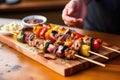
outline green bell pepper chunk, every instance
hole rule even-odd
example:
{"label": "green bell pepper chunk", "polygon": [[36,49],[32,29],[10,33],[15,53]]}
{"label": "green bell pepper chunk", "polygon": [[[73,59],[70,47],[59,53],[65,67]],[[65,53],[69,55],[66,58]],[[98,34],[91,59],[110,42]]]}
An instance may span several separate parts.
{"label": "green bell pepper chunk", "polygon": [[21,30],[17,37],[17,41],[23,43],[24,41],[24,32],[22,31]]}
{"label": "green bell pepper chunk", "polygon": [[50,43],[51,45],[52,43],[52,41],[50,40],[48,40],[44,43],[43,52],[47,53],[47,49]]}

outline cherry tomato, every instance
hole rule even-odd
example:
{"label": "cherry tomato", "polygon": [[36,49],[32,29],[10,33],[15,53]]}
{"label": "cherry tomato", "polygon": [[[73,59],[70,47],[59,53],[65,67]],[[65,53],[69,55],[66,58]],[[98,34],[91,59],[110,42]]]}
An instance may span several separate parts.
{"label": "cherry tomato", "polygon": [[98,38],[97,38],[95,39],[94,39],[92,47],[93,47],[93,50],[99,50],[102,46],[102,40]]}
{"label": "cherry tomato", "polygon": [[75,40],[82,37],[84,36],[79,33],[76,33],[74,38]]}

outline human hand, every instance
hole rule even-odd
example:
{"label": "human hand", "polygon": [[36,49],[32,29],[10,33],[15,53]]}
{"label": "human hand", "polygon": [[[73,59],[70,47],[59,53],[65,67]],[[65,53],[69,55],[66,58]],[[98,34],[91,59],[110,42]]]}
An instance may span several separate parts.
{"label": "human hand", "polygon": [[69,26],[79,26],[80,27],[83,23],[85,19],[87,11],[87,8],[85,3],[84,0],[71,0],[65,7],[63,10],[62,14],[62,18],[65,24]]}

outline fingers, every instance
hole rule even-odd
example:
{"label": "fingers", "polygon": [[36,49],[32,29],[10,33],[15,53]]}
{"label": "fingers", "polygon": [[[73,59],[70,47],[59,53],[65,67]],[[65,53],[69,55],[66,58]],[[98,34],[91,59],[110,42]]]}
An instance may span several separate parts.
{"label": "fingers", "polygon": [[78,20],[76,18],[66,15],[64,16],[63,14],[63,20],[69,22],[76,22]]}
{"label": "fingers", "polygon": [[62,18],[65,24],[70,26],[74,26],[78,25],[76,26],[83,24],[83,19],[81,18],[77,18],[70,16],[67,14],[68,10],[66,9],[63,10]]}
{"label": "fingers", "polygon": [[68,21],[64,21],[65,24],[69,26],[79,26],[79,28],[82,24],[83,26],[83,20],[84,19],[81,18],[77,19],[75,22],[71,21],[66,20]]}
{"label": "fingers", "polygon": [[[76,18],[71,16],[70,14],[72,10],[68,12],[68,9],[64,9],[62,15],[62,17],[63,21],[72,22],[76,22]],[[69,16],[68,14],[69,12]]]}
{"label": "fingers", "polygon": [[79,2],[72,0],[74,1],[71,1],[67,4],[63,10],[62,14],[62,18],[65,24],[68,25],[72,26],[76,25],[80,25],[84,23],[83,22],[85,18],[86,14],[86,9],[84,5],[83,7],[83,3]]}

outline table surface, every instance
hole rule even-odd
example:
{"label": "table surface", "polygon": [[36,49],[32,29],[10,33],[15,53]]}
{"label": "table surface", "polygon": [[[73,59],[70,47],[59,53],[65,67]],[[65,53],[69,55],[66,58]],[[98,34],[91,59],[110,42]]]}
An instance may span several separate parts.
{"label": "table surface", "polygon": [[[20,53],[13,49],[9,47],[6,46],[1,49],[0,50],[0,80],[58,80],[56,79],[63,80],[119,80],[120,78],[120,60],[120,56],[117,57],[105,63],[106,65],[106,67],[105,68],[97,66],[90,68],[75,74],[71,76],[67,77],[62,76],[48,68],[33,60]],[[107,33],[94,32],[81,29],[74,28],[82,34],[89,35],[94,37],[98,37],[102,39],[103,39],[103,41],[107,42],[112,45],[115,45],[120,47],[120,35],[106,34]],[[9,23],[13,21],[17,21],[19,22],[21,20],[9,19],[0,18],[0,25],[4,23]]]}

